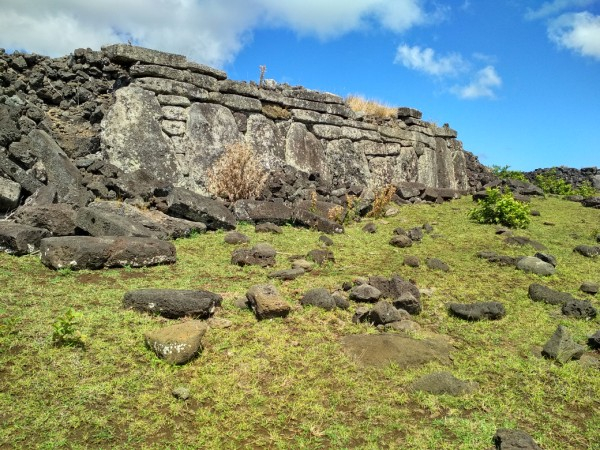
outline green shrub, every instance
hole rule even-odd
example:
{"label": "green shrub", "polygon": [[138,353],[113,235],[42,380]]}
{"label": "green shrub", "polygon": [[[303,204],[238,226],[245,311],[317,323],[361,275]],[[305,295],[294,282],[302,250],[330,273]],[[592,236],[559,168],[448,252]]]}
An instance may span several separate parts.
{"label": "green shrub", "polygon": [[523,172],[519,171],[510,170],[508,165],[503,166],[493,165],[492,167],[491,165],[492,173],[501,179],[510,179],[524,181],[528,181]]}
{"label": "green shrub", "polygon": [[598,195],[598,191],[593,187],[590,181],[584,181],[578,188],[574,190],[574,194],[583,196],[584,197],[592,197]]}
{"label": "green shrub", "polygon": [[487,189],[487,198],[478,201],[478,206],[469,212],[469,218],[480,223],[499,224],[513,228],[526,228],[530,222],[530,213],[529,206],[514,199],[512,193],[508,191],[503,193],[497,188]]}
{"label": "green shrub", "polygon": [[556,169],[552,169],[552,170],[544,174],[540,174],[536,175],[534,183],[541,188],[544,192],[548,194],[567,195],[571,195],[575,193],[572,186],[567,182],[563,179],[558,176]]}

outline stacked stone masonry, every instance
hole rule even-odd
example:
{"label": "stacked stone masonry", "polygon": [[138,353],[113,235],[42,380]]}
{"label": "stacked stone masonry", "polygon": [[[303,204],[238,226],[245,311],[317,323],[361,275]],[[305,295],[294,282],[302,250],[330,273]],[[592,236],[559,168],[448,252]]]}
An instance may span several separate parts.
{"label": "stacked stone masonry", "polygon": [[[454,130],[422,121],[420,112],[409,108],[401,108],[397,119],[384,121],[363,116],[352,111],[340,96],[283,85],[259,86],[255,84],[225,79],[225,73],[189,62],[177,56],[126,45],[113,45],[102,49],[112,63],[121,64],[131,78],[131,85],[115,91],[115,99],[102,124],[102,147],[108,161],[125,171],[133,167],[145,169],[166,180],[198,192],[204,192],[206,173],[228,146],[237,141],[244,141],[253,147],[265,167],[271,170],[289,165],[309,174],[319,174],[321,181],[334,187],[355,184],[374,188],[388,182],[420,182],[429,187],[454,189],[466,191],[470,189],[465,154]],[[148,160],[145,150],[154,141],[156,148],[152,160]]]}
{"label": "stacked stone masonry", "polygon": [[133,190],[147,200],[143,187],[152,177],[167,185],[187,188],[199,194],[206,194],[207,173],[230,145],[242,141],[254,149],[262,165],[270,171],[269,184],[264,199],[277,198],[289,203],[310,198],[310,190],[318,192],[322,200],[341,202],[346,194],[363,195],[386,183],[408,183],[424,197],[427,187],[461,192],[478,190],[488,181],[489,173],[471,153],[464,151],[455,131],[423,121],[421,111],[402,106],[394,119],[377,118],[352,111],[340,96],[265,80],[264,85],[230,80],[225,72],[190,61],[186,57],[118,43],[98,50],[77,49],[70,55],[54,59],[34,54],[7,54],[0,48],[0,203],[3,211],[9,211],[30,196],[38,203],[66,202],[77,207],[84,206],[94,198],[116,199]]}

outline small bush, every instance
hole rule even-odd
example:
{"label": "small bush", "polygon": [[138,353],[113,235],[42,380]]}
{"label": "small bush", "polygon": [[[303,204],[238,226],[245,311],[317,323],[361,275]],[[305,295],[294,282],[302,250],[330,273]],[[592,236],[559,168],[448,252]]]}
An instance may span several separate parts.
{"label": "small bush", "polygon": [[478,206],[469,212],[469,218],[479,223],[498,224],[514,228],[526,228],[530,222],[530,213],[529,206],[514,199],[510,191],[503,193],[497,188],[487,189],[487,198],[478,201]]}
{"label": "small bush", "polygon": [[207,179],[207,188],[209,192],[217,196],[225,198],[232,202],[241,199],[255,198],[259,196],[267,181],[268,174],[261,165],[255,152],[247,143],[238,142],[227,147],[224,153],[216,162],[213,168],[208,172]]}
{"label": "small bush", "polygon": [[398,112],[397,108],[394,108],[373,100],[369,100],[361,96],[349,95],[346,99],[346,103],[354,112],[361,112],[369,116],[373,116],[383,118],[397,118]]}
{"label": "small bush", "polygon": [[58,318],[53,324],[54,331],[52,337],[53,344],[57,346],[71,346],[84,347],[85,343],[85,336],[80,331],[76,329],[79,320],[81,316],[81,314],[75,312],[73,308],[69,308],[63,315]]}
{"label": "small bush", "polygon": [[556,169],[552,169],[552,170],[544,174],[540,174],[536,175],[534,183],[541,188],[544,192],[548,194],[567,195],[571,195],[575,193],[572,186],[567,182],[563,179],[558,176]]}
{"label": "small bush", "polygon": [[574,190],[574,194],[583,196],[584,197],[592,197],[598,195],[598,191],[593,187],[591,182],[589,181],[584,181],[578,188]]}
{"label": "small bush", "polygon": [[367,217],[378,218],[382,217],[385,212],[387,207],[396,191],[396,187],[392,184],[388,184],[382,188],[376,193],[375,198],[373,202],[372,208],[367,215]]}
{"label": "small bush", "polygon": [[493,165],[492,167],[491,165],[492,173],[499,178],[504,180],[509,179],[524,181],[528,181],[523,172],[518,171],[510,170],[508,165],[503,166]]}

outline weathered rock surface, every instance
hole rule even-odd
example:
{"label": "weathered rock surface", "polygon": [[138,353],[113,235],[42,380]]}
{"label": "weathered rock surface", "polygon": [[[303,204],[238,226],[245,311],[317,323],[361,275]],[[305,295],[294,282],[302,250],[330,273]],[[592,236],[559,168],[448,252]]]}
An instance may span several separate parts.
{"label": "weathered rock surface", "polygon": [[250,242],[250,238],[246,235],[240,232],[234,231],[230,231],[225,235],[224,240],[226,243],[231,244],[237,245],[238,244],[244,244]]}
{"label": "weathered rock surface", "polygon": [[259,320],[269,319],[279,317],[286,317],[291,310],[291,306],[280,296],[276,288],[271,285],[254,285],[247,291],[246,296],[249,304],[257,318]]}
{"label": "weathered rock surface", "polygon": [[201,340],[208,328],[205,322],[194,320],[169,326],[158,330],[145,333],[144,337],[146,345],[155,352],[158,357],[168,363],[178,365],[186,363],[202,351],[202,345]]}
{"label": "weathered rock surface", "polygon": [[309,305],[325,309],[326,310],[331,310],[335,309],[337,305],[335,299],[329,292],[329,291],[323,288],[315,288],[306,292],[301,299],[300,302],[303,306]]}
{"label": "weathered rock surface", "polygon": [[372,303],[378,301],[382,294],[380,290],[370,285],[366,284],[362,284],[352,288],[349,293],[350,299],[359,302],[368,302]]}
{"label": "weathered rock surface", "polygon": [[249,249],[244,249],[242,248],[234,250],[232,254],[231,263],[240,266],[253,265],[257,265],[264,267],[274,266],[276,263],[276,250],[268,244],[260,243]]}
{"label": "weathered rock surface", "polygon": [[427,267],[433,270],[438,270],[444,272],[449,272],[450,268],[448,264],[441,260],[437,258],[428,258],[427,257],[426,262]]}
{"label": "weathered rock surface", "polygon": [[600,289],[600,284],[590,281],[585,281],[580,285],[580,290],[585,293],[593,295],[596,295]]}
{"label": "weathered rock surface", "polygon": [[341,341],[343,350],[361,365],[381,367],[394,363],[403,368],[418,367],[431,362],[435,362],[446,365],[450,363],[450,346],[444,339],[430,339],[418,340],[397,334],[381,334],[379,335],[352,335],[343,337]]}
{"label": "weathered rock surface", "polygon": [[486,319],[489,320],[498,320],[504,317],[506,313],[504,306],[498,302],[481,302],[477,303],[467,304],[451,303],[448,305],[449,311],[454,315],[462,319],[473,321],[477,321]]}
{"label": "weathered rock surface", "polygon": [[205,224],[209,230],[213,230],[222,229],[231,230],[235,229],[237,223],[235,218],[229,210],[219,202],[210,198],[202,196],[186,189],[178,188],[174,188],[170,194],[165,198],[166,210],[166,214],[196,222],[201,222]]}
{"label": "weathered rock surface", "polygon": [[391,302],[384,300],[380,300],[373,306],[368,315],[369,321],[375,325],[385,325],[393,322],[397,322],[410,317],[405,311],[401,311],[394,307],[394,306]]}
{"label": "weathered rock surface", "polygon": [[280,270],[269,273],[268,278],[274,278],[286,281],[293,280],[301,276],[305,273],[304,269],[300,268],[294,268],[288,269]]}
{"label": "weathered rock surface", "polygon": [[533,439],[533,438],[523,431],[510,429],[498,429],[495,434],[492,440],[496,450],[543,450]]}
{"label": "weathered rock surface", "polygon": [[568,293],[559,292],[545,286],[535,283],[534,283],[529,286],[528,291],[529,297],[534,301],[539,301],[550,304],[557,305],[561,305],[573,299],[572,295]]}
{"label": "weathered rock surface", "polygon": [[569,299],[562,307],[562,313],[567,316],[583,319],[592,319],[596,317],[597,313],[596,308],[592,306],[591,301],[585,300]]}
{"label": "weathered rock surface", "polygon": [[50,232],[43,228],[39,228],[17,223],[4,221],[0,221],[0,251],[19,256],[35,252],[40,247],[40,243],[42,239],[50,236]]}
{"label": "weathered rock surface", "polygon": [[592,258],[597,256],[600,255],[600,246],[599,246],[580,245],[576,247],[575,246],[574,251],[582,255],[583,256]]}
{"label": "weathered rock surface", "polygon": [[441,372],[434,372],[423,376],[413,382],[410,387],[414,391],[421,391],[436,395],[440,395],[444,394],[448,395],[457,396],[469,394],[478,389],[479,384],[475,382],[469,382],[458,379],[451,372],[443,371]]}
{"label": "weathered rock surface", "polygon": [[563,364],[572,359],[579,359],[583,354],[585,350],[585,347],[574,342],[569,331],[566,327],[559,325],[550,339],[544,346],[542,352],[543,355],[548,358],[553,359]]}
{"label": "weathered rock surface", "polygon": [[517,263],[517,268],[523,271],[533,273],[542,276],[546,276],[553,275],[556,270],[554,266],[535,257],[528,256],[520,259]]}
{"label": "weathered rock surface", "polygon": [[139,289],[141,290],[129,291],[124,295],[123,302],[123,307],[142,312],[157,314],[170,319],[175,319],[187,316],[197,319],[205,319],[211,316],[214,312],[216,307],[220,306],[223,298],[218,294],[202,290],[151,289]]}
{"label": "weathered rock surface", "polygon": [[129,237],[102,237],[80,236],[70,236],[66,237],[50,237],[41,240],[40,245],[41,262],[48,267],[53,269],[70,268],[74,270],[89,269],[98,269],[112,267],[140,267],[164,264],[171,264],[176,262],[176,249],[172,243],[151,238]]}
{"label": "weathered rock surface", "polygon": [[21,185],[13,181],[0,176],[0,213],[2,213],[13,210],[18,206],[21,195]]}
{"label": "weathered rock surface", "polygon": [[69,205],[64,203],[56,203],[56,204],[37,206],[26,206],[20,207],[14,216],[15,222],[35,227],[47,229],[54,236],[63,236],[74,235],[76,232],[76,223],[75,225],[76,214],[75,210]]}

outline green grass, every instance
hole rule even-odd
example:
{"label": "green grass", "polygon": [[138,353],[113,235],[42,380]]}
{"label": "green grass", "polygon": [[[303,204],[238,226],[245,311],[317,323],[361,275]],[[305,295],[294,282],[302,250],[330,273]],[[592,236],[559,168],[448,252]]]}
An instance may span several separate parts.
{"label": "green grass", "polygon": [[[377,221],[377,234],[361,232],[365,222],[347,227],[346,234],[333,236],[336,261],[290,282],[274,281],[281,294],[295,307],[288,318],[257,322],[251,312],[236,309],[232,303],[254,284],[269,282],[267,269],[232,266],[229,261],[233,247],[223,242],[224,233],[216,232],[176,241],[178,264],[142,269],[55,272],[43,267],[36,256],[0,258],[0,448],[190,448],[264,448],[307,449],[324,448],[483,449],[491,447],[491,438],[498,427],[516,427],[530,433],[544,449],[600,449],[600,371],[571,362],[561,366],[536,355],[560,323],[566,325],[580,344],[600,328],[599,320],[585,321],[562,317],[557,307],[530,301],[526,289],[534,281],[577,295],[581,280],[600,280],[600,259],[587,259],[571,251],[578,244],[592,244],[600,225],[600,211],[555,198],[534,201],[531,207],[541,212],[528,229],[515,232],[544,243],[559,262],[557,273],[545,279],[475,258],[476,251],[491,250],[515,256],[536,253],[532,248],[509,247],[495,233],[496,226],[475,224],[466,218],[473,201],[469,197],[442,205],[401,207],[399,216]],[[415,318],[423,330],[416,338],[432,333],[448,334],[454,345],[452,373],[459,378],[479,382],[480,390],[461,398],[409,392],[408,385],[419,376],[444,367],[434,364],[410,370],[394,365],[379,369],[360,367],[340,349],[340,338],[347,334],[378,333],[375,328],[351,323],[353,310],[328,312],[297,306],[302,293],[315,286],[334,289],[358,276],[389,275],[395,272],[434,292],[422,297],[423,313]],[[147,287],[212,290],[225,298],[218,315],[233,322],[230,328],[209,330],[204,338],[204,353],[183,367],[172,367],[158,360],[143,344],[142,333],[171,323],[165,319],[121,309],[124,292]],[[277,269],[289,268],[287,257],[319,247],[318,232],[285,226],[283,235],[255,234],[251,225],[243,224],[238,229],[251,237],[251,244],[269,242],[279,251]],[[508,313],[502,321],[469,323],[447,316],[446,302],[501,301]],[[52,346],[53,323],[70,307],[82,314],[76,327],[86,337],[85,348]],[[400,249],[387,245],[394,228],[418,226],[429,221],[436,231],[411,248]],[[401,265],[407,254],[443,259],[452,269],[446,273]],[[170,395],[176,386],[188,386],[192,397],[183,403]]]}

